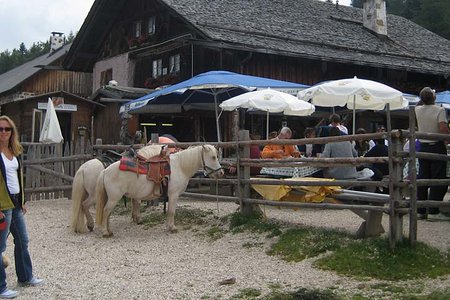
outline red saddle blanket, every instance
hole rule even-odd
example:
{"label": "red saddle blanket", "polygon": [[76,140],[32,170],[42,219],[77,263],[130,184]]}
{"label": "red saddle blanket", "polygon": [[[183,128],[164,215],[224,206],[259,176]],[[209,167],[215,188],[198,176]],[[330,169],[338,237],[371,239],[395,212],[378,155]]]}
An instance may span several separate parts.
{"label": "red saddle blanket", "polygon": [[133,172],[139,174],[147,174],[147,179],[155,182],[160,183],[164,180],[165,176],[170,175],[170,169],[169,158],[160,156],[156,156],[149,159],[145,160],[138,158],[126,157],[122,157],[120,160],[119,169],[123,171],[128,171]]}

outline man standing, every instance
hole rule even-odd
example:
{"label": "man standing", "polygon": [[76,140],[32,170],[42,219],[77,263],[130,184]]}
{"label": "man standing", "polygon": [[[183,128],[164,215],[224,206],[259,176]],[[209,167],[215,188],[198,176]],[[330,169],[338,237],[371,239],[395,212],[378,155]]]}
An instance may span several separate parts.
{"label": "man standing", "polygon": [[[418,132],[434,133],[449,134],[448,122],[445,108],[435,105],[435,91],[428,87],[421,89],[419,96],[424,105],[416,106],[415,110],[418,127]],[[446,164],[439,160],[419,159],[419,179],[446,179]],[[441,186],[419,186],[417,194],[418,200],[429,200],[442,201],[448,189],[447,185]],[[434,140],[420,139],[420,148],[419,152],[433,153],[447,155],[446,146],[447,142]],[[430,218],[439,219],[443,217],[439,212],[439,208],[431,207],[429,210]],[[428,218],[425,208],[418,208],[419,218],[424,219]]]}

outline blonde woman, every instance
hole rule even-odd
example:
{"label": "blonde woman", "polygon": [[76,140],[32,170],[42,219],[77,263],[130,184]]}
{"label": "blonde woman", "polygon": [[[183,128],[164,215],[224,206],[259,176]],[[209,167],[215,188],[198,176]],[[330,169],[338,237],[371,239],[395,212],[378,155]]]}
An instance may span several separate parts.
{"label": "blonde woman", "polygon": [[[14,241],[14,257],[16,269],[16,273],[19,285],[30,286],[37,286],[43,284],[43,280],[33,276],[32,268],[32,264],[28,249],[28,236],[24,216],[27,210],[24,200],[23,187],[23,178],[22,165],[20,157],[23,149],[18,138],[19,135],[15,123],[7,116],[0,116],[0,209],[7,222],[7,228],[0,232],[0,252],[3,253],[6,249],[6,244],[9,232],[12,234]],[[4,265],[0,263],[0,298],[6,299],[15,298],[19,293],[8,288],[6,282],[6,274]]]}

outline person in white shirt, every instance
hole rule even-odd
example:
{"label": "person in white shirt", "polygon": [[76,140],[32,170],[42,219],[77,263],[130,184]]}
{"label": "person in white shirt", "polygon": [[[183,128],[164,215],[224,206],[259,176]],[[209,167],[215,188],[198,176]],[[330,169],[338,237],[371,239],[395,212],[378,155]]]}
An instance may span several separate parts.
{"label": "person in white shirt", "polygon": [[337,114],[332,114],[330,117],[330,122],[329,126],[340,128],[338,129],[347,135],[348,135],[348,131],[347,127],[341,124],[341,119],[339,115]]}
{"label": "person in white shirt", "polygon": [[[424,87],[419,94],[423,104],[415,107],[415,111],[417,122],[419,132],[428,133],[432,133],[449,134],[448,120],[445,108],[435,105],[436,94],[430,87]],[[446,165],[443,161],[426,159],[419,159],[419,172],[418,179],[446,179]],[[419,186],[417,189],[417,200],[427,200],[442,201],[448,189],[446,184],[441,186]],[[438,154],[447,155],[447,142],[435,140],[419,139],[420,143],[420,147],[419,152],[433,153]],[[440,213],[439,208],[431,206],[428,210],[429,215],[435,215],[431,218],[439,218],[443,217]],[[418,208],[419,218],[424,219],[428,218],[425,208]]]}
{"label": "person in white shirt", "polygon": [[[386,130],[384,126],[379,126],[376,130],[377,133],[381,132],[385,132]],[[370,140],[369,143],[369,150],[375,146],[376,144],[377,143],[373,140]],[[388,145],[388,140],[386,139],[385,138],[384,143],[387,147]]]}

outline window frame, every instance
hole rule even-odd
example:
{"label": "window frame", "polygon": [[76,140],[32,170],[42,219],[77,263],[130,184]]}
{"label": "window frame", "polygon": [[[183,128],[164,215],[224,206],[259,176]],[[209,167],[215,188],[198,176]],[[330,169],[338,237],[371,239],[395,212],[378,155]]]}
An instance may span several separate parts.
{"label": "window frame", "polygon": [[142,26],[142,22],[140,21],[136,21],[134,22],[133,23],[133,37],[135,38],[139,38],[141,36]]}
{"label": "window frame", "polygon": [[148,35],[154,35],[156,32],[156,16],[150,16],[147,20],[147,27],[146,31]]}
{"label": "window frame", "polygon": [[175,74],[180,72],[181,64],[181,57],[179,53],[176,54],[169,57],[169,74]]}
{"label": "window frame", "polygon": [[152,77],[155,78],[161,77],[163,73],[162,70],[163,69],[162,64],[162,59],[154,59],[152,62]]}

